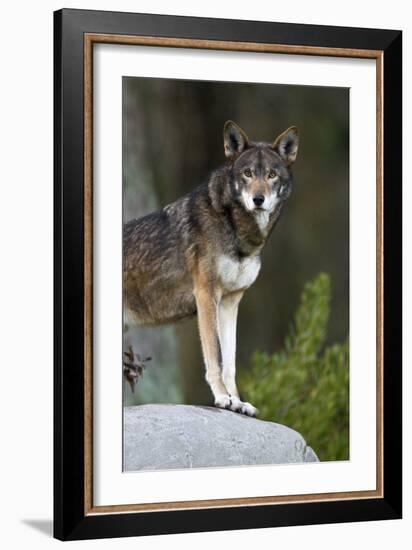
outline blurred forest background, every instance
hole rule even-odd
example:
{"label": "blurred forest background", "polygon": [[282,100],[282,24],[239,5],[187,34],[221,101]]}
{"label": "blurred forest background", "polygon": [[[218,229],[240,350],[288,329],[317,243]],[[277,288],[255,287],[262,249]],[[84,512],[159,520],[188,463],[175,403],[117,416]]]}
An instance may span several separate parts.
{"label": "blurred forest background", "polygon": [[[294,169],[294,188],[282,217],[265,247],[260,274],[254,285],[246,292],[239,309],[237,356],[240,392],[262,409],[262,403],[253,401],[272,398],[261,388],[253,387],[253,377],[261,379],[267,368],[293,371],[290,361],[279,361],[279,351],[290,338],[292,320],[298,320],[308,281],[313,281],[319,295],[327,302],[327,313],[318,329],[323,333],[312,356],[311,385],[299,384],[300,374],[280,388],[273,388],[276,398],[267,408],[264,417],[277,422],[288,421],[290,426],[300,431],[322,460],[348,458],[348,406],[342,407],[342,401],[348,404],[348,364],[347,341],[349,329],[349,89],[339,88],[177,80],[123,77],[123,206],[125,222],[165,206],[204,181],[210,172],[224,162],[222,126],[228,118],[239,124],[251,139],[272,142],[278,134],[293,124],[300,129],[300,146]],[[124,404],[165,403],[212,404],[212,396],[204,378],[204,369],[196,323],[195,319],[169,327],[141,328],[124,323],[124,350],[130,345],[143,357],[152,356],[133,392],[125,383]],[[316,389],[316,364],[324,374],[327,362],[329,385],[312,409],[316,415],[303,421],[303,415],[310,415],[310,397]],[[281,403],[290,410],[294,403],[308,402],[300,417],[292,419],[282,413]],[[342,440],[329,447],[324,440],[329,430],[341,430]],[[323,425],[321,450],[317,449],[318,435],[308,433],[308,425]],[[343,346],[337,350],[338,360],[321,358],[336,341]],[[318,319],[318,301],[313,300],[306,314]],[[304,361],[294,361],[294,365],[308,366]],[[302,354],[312,350],[300,347]],[[327,275],[315,279],[321,272]]]}

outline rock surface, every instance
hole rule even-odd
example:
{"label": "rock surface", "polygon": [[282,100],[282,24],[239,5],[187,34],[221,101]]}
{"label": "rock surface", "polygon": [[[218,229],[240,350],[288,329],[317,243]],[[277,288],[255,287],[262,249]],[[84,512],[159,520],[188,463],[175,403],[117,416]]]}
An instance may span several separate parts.
{"label": "rock surface", "polygon": [[244,416],[230,411],[209,407],[182,405],[143,405],[124,408],[124,471],[149,470],[158,470],[267,464],[317,462],[318,458],[299,433],[285,426]]}

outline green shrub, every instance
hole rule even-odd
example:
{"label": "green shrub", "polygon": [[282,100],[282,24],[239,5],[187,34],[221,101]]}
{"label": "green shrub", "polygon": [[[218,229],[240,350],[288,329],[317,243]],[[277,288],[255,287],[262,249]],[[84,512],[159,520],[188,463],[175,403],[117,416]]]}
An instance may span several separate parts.
{"label": "green shrub", "polygon": [[330,311],[330,277],[325,274],[319,274],[315,279],[305,285],[295,318],[282,350],[271,355],[256,350],[252,358],[252,368],[240,374],[240,387],[243,397],[261,410],[258,418],[284,424],[300,432],[317,454],[320,460],[347,460],[349,456],[349,353],[348,342],[333,345],[325,349],[326,334]]}

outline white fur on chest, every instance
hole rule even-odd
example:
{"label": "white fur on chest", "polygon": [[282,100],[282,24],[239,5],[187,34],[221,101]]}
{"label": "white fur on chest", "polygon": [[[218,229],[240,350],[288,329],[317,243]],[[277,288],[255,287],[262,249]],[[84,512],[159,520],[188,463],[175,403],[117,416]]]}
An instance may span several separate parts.
{"label": "white fur on chest", "polygon": [[245,258],[239,261],[233,259],[227,255],[223,255],[218,258],[217,266],[219,279],[224,289],[228,291],[234,291],[248,288],[256,279],[260,269],[261,263],[259,257],[255,257]]}

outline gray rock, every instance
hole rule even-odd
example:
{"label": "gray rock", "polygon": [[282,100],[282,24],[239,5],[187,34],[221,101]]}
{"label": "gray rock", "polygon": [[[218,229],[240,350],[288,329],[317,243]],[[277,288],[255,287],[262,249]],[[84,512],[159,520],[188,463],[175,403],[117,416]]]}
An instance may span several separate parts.
{"label": "gray rock", "polygon": [[317,462],[318,458],[299,433],[285,426],[244,416],[230,411],[209,407],[181,405],[143,405],[124,408],[124,471],[196,468],[266,464]]}

